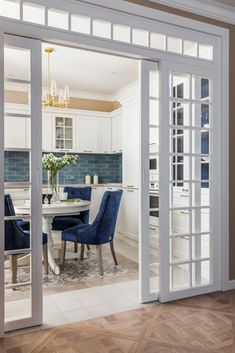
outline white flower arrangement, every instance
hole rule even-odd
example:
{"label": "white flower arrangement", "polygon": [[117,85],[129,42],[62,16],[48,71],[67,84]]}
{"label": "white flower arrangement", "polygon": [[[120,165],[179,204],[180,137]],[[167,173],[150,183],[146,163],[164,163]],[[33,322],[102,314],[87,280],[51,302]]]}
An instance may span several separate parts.
{"label": "white flower arrangement", "polygon": [[50,153],[48,154],[43,155],[42,162],[43,167],[48,171],[52,171],[55,173],[56,173],[60,170],[66,166],[74,164],[76,164],[76,163],[79,158],[79,157],[74,155],[70,155],[66,154],[61,157],[56,157],[54,154]]}
{"label": "white flower arrangement", "polygon": [[65,154],[61,157],[57,157],[51,153],[43,155],[42,162],[44,169],[48,171],[48,189],[52,191],[51,192],[53,196],[54,201],[55,201],[59,200],[58,177],[58,172],[64,167],[69,165],[76,164],[76,163],[79,158],[78,156]]}

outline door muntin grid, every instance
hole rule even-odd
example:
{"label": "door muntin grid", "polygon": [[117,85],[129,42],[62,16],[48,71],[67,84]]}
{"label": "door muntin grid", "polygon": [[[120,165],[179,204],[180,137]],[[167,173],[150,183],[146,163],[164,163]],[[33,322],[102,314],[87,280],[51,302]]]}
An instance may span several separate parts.
{"label": "door muntin grid", "polygon": [[170,76],[170,102],[169,157],[170,173],[169,195],[170,229],[169,244],[170,256],[169,269],[170,291],[181,290],[212,284],[212,210],[211,190],[212,186],[212,169],[211,165],[212,157],[211,139],[212,127],[212,80],[206,77],[189,74],[180,74],[172,72]]}

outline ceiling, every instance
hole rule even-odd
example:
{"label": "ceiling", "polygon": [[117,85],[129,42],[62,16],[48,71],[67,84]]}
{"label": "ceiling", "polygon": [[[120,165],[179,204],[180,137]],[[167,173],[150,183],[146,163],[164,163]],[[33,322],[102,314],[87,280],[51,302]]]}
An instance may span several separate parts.
{"label": "ceiling", "polygon": [[[51,45],[55,50],[51,57],[51,77],[56,80],[57,86],[63,88],[65,84],[69,85],[71,90],[80,93],[84,93],[111,96],[118,91],[138,79],[138,60],[131,59],[94,52],[61,46]],[[27,52],[13,49],[5,49],[6,77],[11,78],[28,79],[29,61],[29,56]],[[43,81],[43,86],[47,85],[47,54],[43,51],[42,55]],[[43,44],[43,48],[51,46],[47,44]]]}

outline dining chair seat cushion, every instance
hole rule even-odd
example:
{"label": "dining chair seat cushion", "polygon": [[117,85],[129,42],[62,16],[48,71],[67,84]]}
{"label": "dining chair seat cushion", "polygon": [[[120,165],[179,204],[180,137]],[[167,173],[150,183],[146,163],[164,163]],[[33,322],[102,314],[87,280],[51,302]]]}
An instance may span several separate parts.
{"label": "dining chair seat cushion", "polygon": [[56,231],[63,231],[67,229],[78,225],[83,224],[83,223],[81,220],[81,219],[69,216],[70,217],[54,217],[52,225],[52,229]]}
{"label": "dining chair seat cushion", "polygon": [[[26,249],[30,248],[30,232],[28,231],[23,231],[20,236],[16,237],[15,242],[15,249]],[[44,233],[42,235],[42,242],[43,244],[47,244],[47,235],[48,234]],[[13,250],[12,248],[11,250]]]}
{"label": "dining chair seat cushion", "polygon": [[62,232],[62,240],[64,240],[74,242],[78,243],[77,242],[86,244],[90,244],[90,237],[87,236],[87,234],[86,230],[90,228],[91,226],[90,224],[86,224],[80,223],[82,224],[69,228]]}
{"label": "dining chair seat cushion", "polygon": [[19,226],[25,231],[29,231],[30,229],[30,222],[21,220],[17,220],[19,221],[16,221]]}

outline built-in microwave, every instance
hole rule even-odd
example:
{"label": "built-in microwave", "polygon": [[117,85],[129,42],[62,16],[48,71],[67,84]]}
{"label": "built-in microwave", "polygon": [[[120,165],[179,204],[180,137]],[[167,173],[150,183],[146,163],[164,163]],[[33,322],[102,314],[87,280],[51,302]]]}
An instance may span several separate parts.
{"label": "built-in microwave", "polygon": [[157,156],[150,156],[149,161],[149,167],[150,181],[156,181],[158,180],[159,168],[159,157]]}

